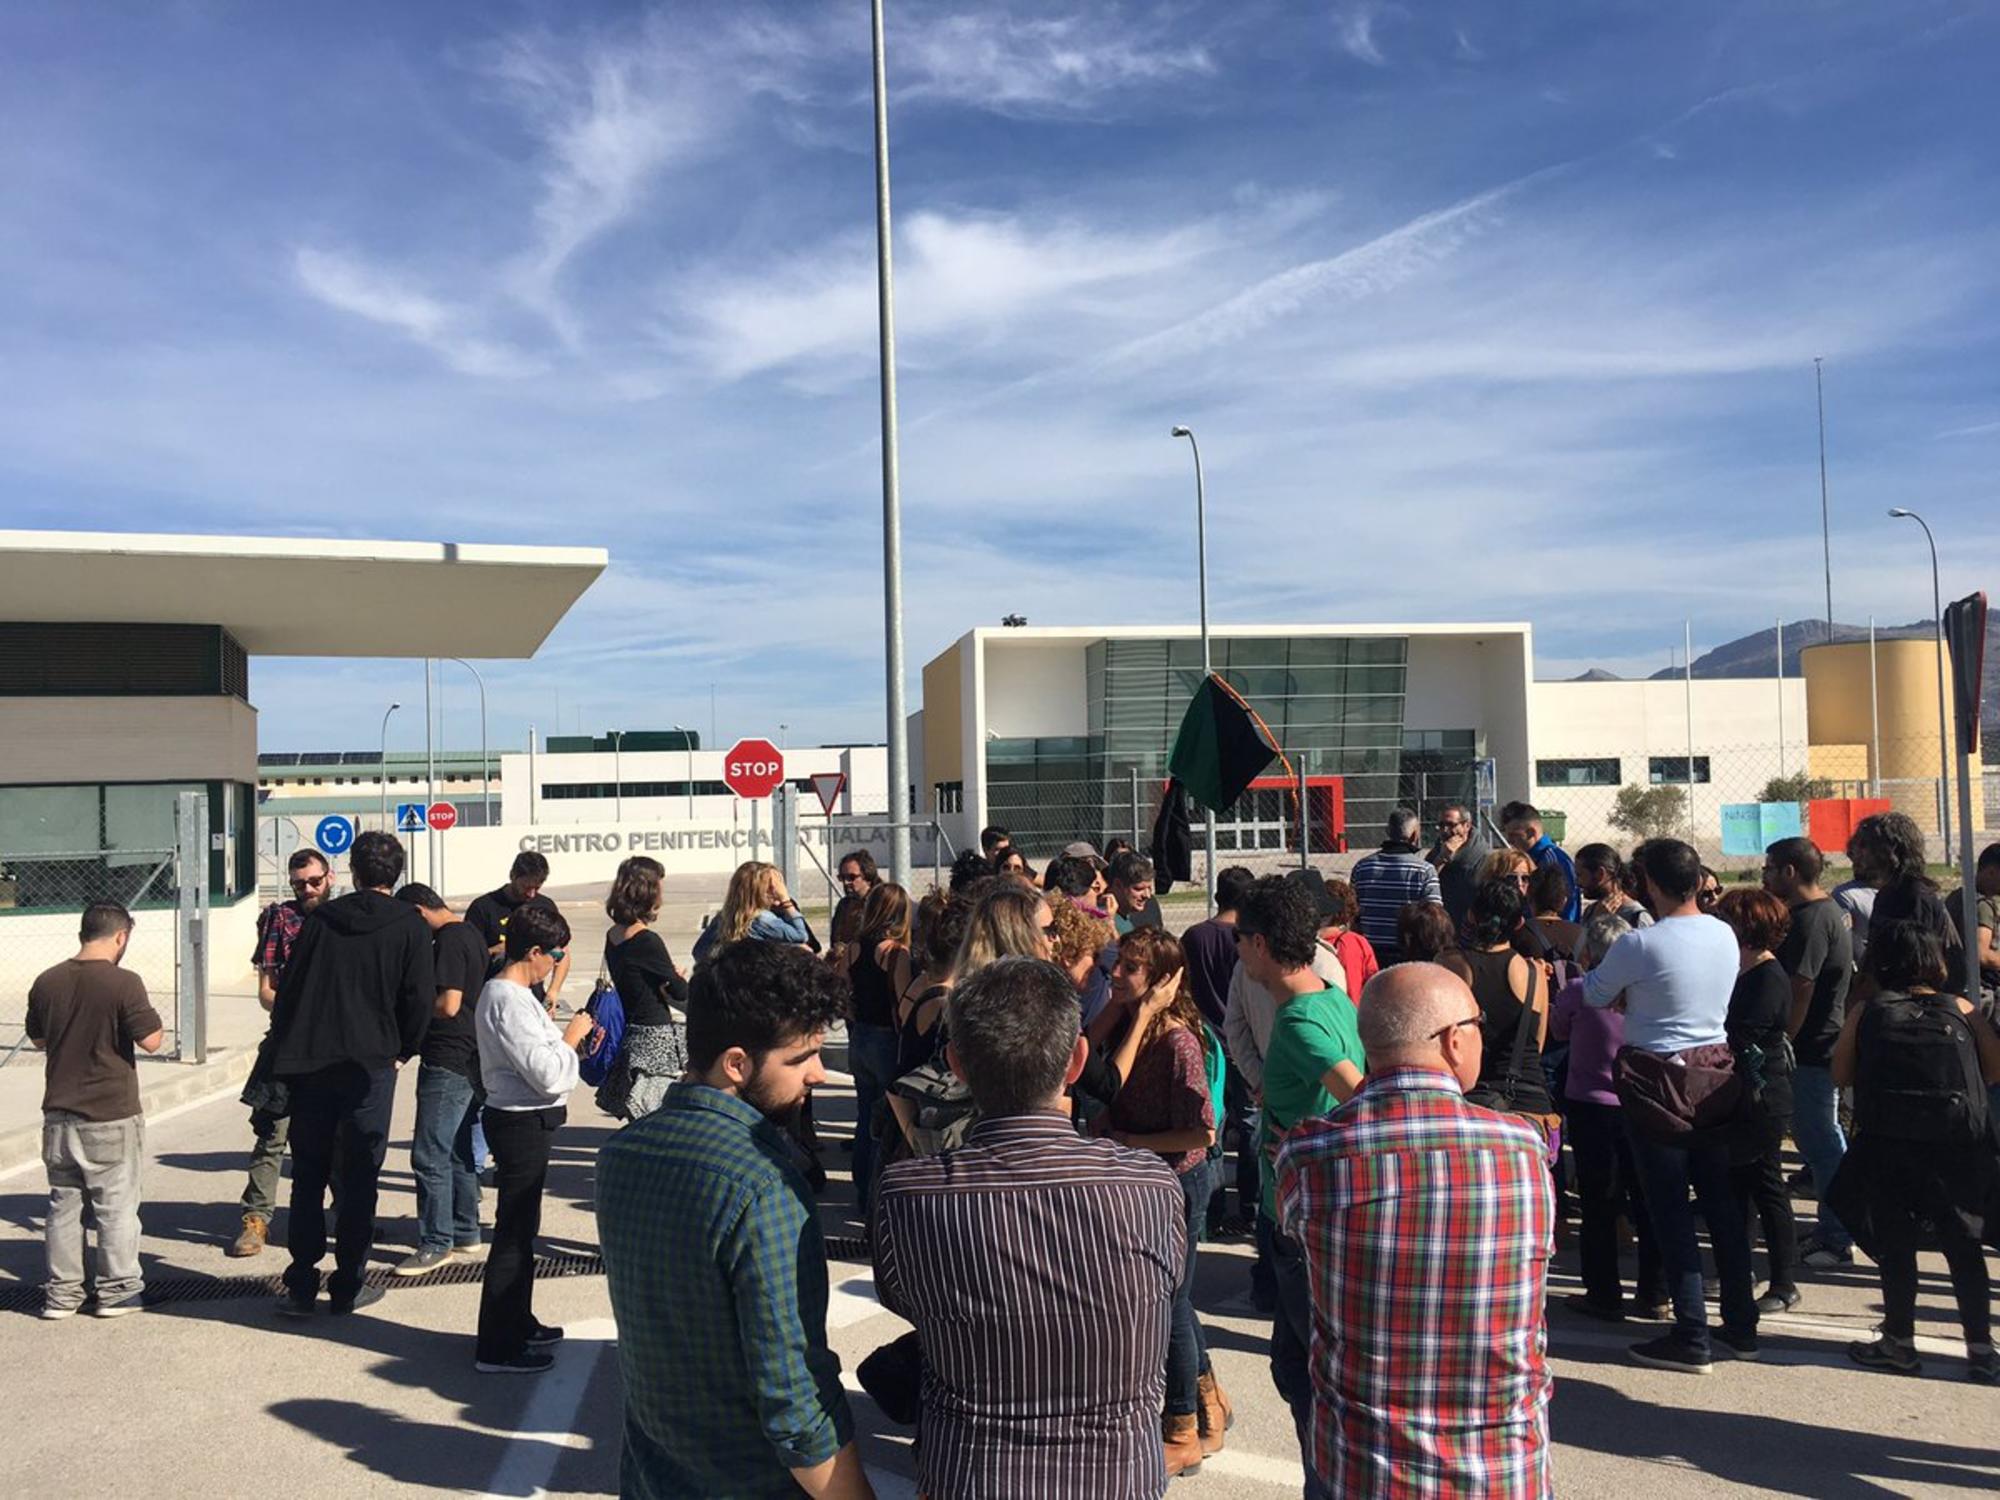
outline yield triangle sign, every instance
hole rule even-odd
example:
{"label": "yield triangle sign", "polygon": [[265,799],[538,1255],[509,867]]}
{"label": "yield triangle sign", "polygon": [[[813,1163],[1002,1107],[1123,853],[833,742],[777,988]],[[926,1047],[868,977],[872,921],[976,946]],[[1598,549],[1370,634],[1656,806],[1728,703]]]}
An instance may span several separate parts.
{"label": "yield triangle sign", "polygon": [[844,788],[846,777],[844,771],[813,773],[810,778],[813,789],[819,800],[824,814],[830,818],[835,804]]}

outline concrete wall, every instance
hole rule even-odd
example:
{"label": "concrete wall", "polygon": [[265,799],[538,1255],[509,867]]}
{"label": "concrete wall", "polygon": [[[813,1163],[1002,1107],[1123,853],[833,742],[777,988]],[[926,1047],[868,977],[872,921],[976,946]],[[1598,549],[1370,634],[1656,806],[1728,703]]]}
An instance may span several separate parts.
{"label": "concrete wall", "polygon": [[1479,637],[1411,636],[1408,642],[1404,719],[1406,729],[1476,729],[1484,754],[1496,760],[1499,795],[1503,800],[1525,796],[1533,774],[1529,759],[1530,724],[1528,702],[1531,650],[1527,635],[1510,633]]}
{"label": "concrete wall", "polygon": [[6,725],[6,762],[0,778],[15,785],[145,781],[226,780],[256,784],[256,710],[239,699],[227,696],[98,697],[38,697],[0,697],[0,721]]}
{"label": "concrete wall", "polygon": [[920,807],[935,806],[934,788],[939,784],[965,779],[963,750],[967,740],[963,719],[966,699],[964,689],[975,639],[968,634],[925,665],[922,675],[922,704],[919,711],[923,720],[920,756],[912,742],[912,765],[919,790]]}
{"label": "concrete wall", "polygon": [[[550,885],[560,887],[610,881],[623,858],[642,853],[660,861],[669,875],[714,875],[719,899],[726,876],[747,859],[773,859],[769,805],[761,807],[754,830],[747,814],[738,825],[725,820],[669,821],[633,816],[622,821],[459,828],[437,835],[438,869],[427,874],[424,841],[417,839],[410,876],[440,886],[456,903],[503,884],[515,854],[532,848],[550,861]],[[822,863],[854,848],[868,848],[886,868],[891,839],[885,819],[835,819],[830,828],[814,811],[802,821],[796,865],[806,894],[823,889]],[[926,830],[913,831],[914,887],[918,891],[929,888],[934,853]]]}
{"label": "concrete wall", "polygon": [[[1691,810],[1698,843],[1718,839],[1721,805],[1754,801],[1770,778],[1807,769],[1807,694],[1805,681],[1794,676],[1783,683],[1784,749],[1779,752],[1780,688],[1776,679],[1697,680],[1693,685],[1692,754],[1709,759],[1711,781],[1691,788]],[[1531,686],[1532,752],[1536,760],[1618,758],[1622,785],[1649,785],[1648,761],[1654,757],[1686,757],[1690,748],[1688,694],[1684,680],[1538,683]],[[1537,781],[1530,800],[1568,815],[1568,847],[1595,840],[1629,844],[1631,837],[1608,824],[1618,788],[1544,785]]]}
{"label": "concrete wall", "polygon": [[985,637],[985,732],[1003,739],[1084,736],[1090,731],[1086,668],[1089,641],[1073,640],[1012,642],[1003,635]]}
{"label": "concrete wall", "polygon": [[[650,752],[537,754],[533,757],[535,788],[567,783],[686,783],[691,760],[693,781],[720,782],[727,747],[711,750]],[[538,799],[530,810],[528,753],[504,752],[496,791],[502,803],[502,824],[571,824],[605,822],[617,816],[654,821],[689,821],[689,803],[684,794],[660,798],[625,795],[620,809],[611,798]],[[787,778],[797,779],[824,772],[845,771],[847,781],[838,812],[875,813],[888,808],[887,749],[880,745],[845,748],[807,747],[786,749],[783,756]],[[748,825],[747,805],[732,795],[694,797],[693,820]],[[807,805],[816,818],[819,804],[809,796]],[[392,800],[412,800],[407,791],[398,799],[392,790]]]}

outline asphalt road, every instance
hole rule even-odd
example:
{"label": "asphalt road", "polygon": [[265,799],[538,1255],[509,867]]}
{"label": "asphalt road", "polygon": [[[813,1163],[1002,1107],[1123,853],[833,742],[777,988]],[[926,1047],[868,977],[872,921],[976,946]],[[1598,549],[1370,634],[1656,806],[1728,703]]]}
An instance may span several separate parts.
{"label": "asphalt road", "polygon": [[[30,1496],[409,1495],[432,1489],[507,1496],[616,1494],[620,1389],[602,1276],[546,1278],[537,1289],[537,1315],[570,1330],[555,1372],[532,1379],[480,1376],[471,1368],[477,1285],[398,1285],[381,1305],[346,1320],[279,1321],[265,1296],[188,1297],[125,1320],[44,1323],[24,1311],[0,1312],[0,1368],[7,1370],[8,1436],[0,1455],[0,1494]],[[1869,1268],[1815,1280],[1799,1313],[1768,1321],[1764,1362],[1721,1366],[1706,1379],[1642,1370],[1623,1360],[1630,1334],[1553,1312],[1550,1331],[1558,1381],[1553,1414],[1558,1485],[1565,1495],[1795,1495],[1831,1500],[2000,1490],[2000,1392],[1965,1384],[1941,1264],[1926,1264],[1921,1315],[1930,1374],[1919,1381],[1850,1368],[1840,1346],[1870,1328],[1880,1308]],[[227,1096],[193,1103],[149,1122],[144,1254],[149,1281],[228,1292],[212,1279],[279,1271],[281,1251],[247,1263],[226,1260],[249,1135],[241,1107]],[[1277,1497],[1299,1493],[1300,1472],[1288,1420],[1268,1381],[1266,1328],[1245,1299],[1245,1249],[1204,1246],[1198,1296],[1216,1368],[1240,1415],[1225,1452],[1171,1488],[1175,1496]],[[558,1143],[544,1219],[544,1253],[594,1253],[593,1157],[611,1126],[580,1092]],[[40,1281],[41,1177],[36,1166],[0,1177],[0,1298]],[[903,1328],[876,1304],[866,1263],[835,1262],[831,1338],[847,1369]],[[414,1201],[406,1154],[414,1078],[405,1075],[378,1226],[378,1262],[389,1265],[412,1244]],[[857,1393],[855,1410],[881,1494],[911,1496],[908,1440]],[[847,1094],[832,1087],[818,1111],[829,1141],[842,1134]],[[856,1234],[837,1180],[825,1214],[830,1235]],[[1574,1290],[1573,1260],[1563,1256],[1554,1291]],[[837,1179],[846,1156],[828,1150]]]}

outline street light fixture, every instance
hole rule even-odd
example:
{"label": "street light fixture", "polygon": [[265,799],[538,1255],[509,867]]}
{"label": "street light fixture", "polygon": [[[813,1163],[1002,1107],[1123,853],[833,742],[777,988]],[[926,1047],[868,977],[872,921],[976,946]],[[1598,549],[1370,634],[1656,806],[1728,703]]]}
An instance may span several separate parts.
{"label": "street light fixture", "polygon": [[1934,625],[1937,654],[1937,677],[1940,748],[1939,804],[1941,815],[1941,836],[1948,850],[1951,839],[1950,765],[1951,739],[1949,732],[1945,672],[1945,641],[1943,629],[1939,569],[1934,536],[1924,518],[1908,508],[1892,507],[1887,514],[1892,518],[1914,520],[1923,530],[1929,545],[1933,586]]}
{"label": "street light fixture", "polygon": [[[1208,614],[1205,517],[1205,482],[1198,444],[1192,429],[1184,425],[1176,425],[1171,430],[1170,436],[1188,439],[1193,457],[1196,483],[1199,611],[1203,682],[1212,672]],[[1208,915],[1213,917],[1215,909],[1216,861],[1216,817],[1213,809],[1205,809],[1204,823],[1206,855],[1205,889]]]}
{"label": "street light fixture", "polygon": [[392,702],[384,713],[381,728],[381,747],[379,755],[380,814],[387,828],[388,808],[387,796],[388,776],[386,762],[386,732],[391,715],[403,706],[399,702]]}
{"label": "street light fixture", "polygon": [[492,826],[490,795],[490,765],[488,755],[487,715],[486,694],[482,674],[468,662],[460,658],[448,658],[453,662],[466,668],[474,677],[478,687],[480,704],[482,784],[482,826]]}

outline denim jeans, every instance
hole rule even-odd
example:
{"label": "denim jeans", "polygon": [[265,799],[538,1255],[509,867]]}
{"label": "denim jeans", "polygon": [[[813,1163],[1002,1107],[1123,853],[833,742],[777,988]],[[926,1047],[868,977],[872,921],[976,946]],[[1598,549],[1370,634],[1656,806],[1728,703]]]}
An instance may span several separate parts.
{"label": "denim jeans", "polygon": [[348,1061],[309,1074],[288,1076],[292,1106],[290,1134],[293,1173],[287,1241],[292,1260],[283,1275],[289,1295],[304,1302],[319,1292],[319,1265],[328,1243],[325,1207],[328,1186],[338,1170],[340,1210],[336,1229],[335,1268],[327,1284],[328,1295],[337,1303],[350,1302],[361,1288],[373,1239],[380,1168],[385,1155],[397,1074],[393,1065],[373,1069]]}
{"label": "denim jeans", "polygon": [[1702,1262],[1695,1218],[1696,1205],[1707,1224],[1720,1282],[1723,1326],[1733,1332],[1754,1332],[1757,1326],[1752,1259],[1746,1227],[1730,1178],[1728,1147],[1712,1146],[1689,1150],[1659,1146],[1645,1139],[1627,1120],[1626,1128],[1661,1254],[1674,1310],[1674,1336],[1705,1356],[1711,1346],[1704,1296]]}
{"label": "denim jeans", "polygon": [[1827,1205],[1828,1189],[1844,1155],[1846,1142],[1838,1120],[1838,1092],[1827,1067],[1799,1064],[1793,1078],[1794,1106],[1792,1134],[1811,1170],[1818,1198],[1817,1238],[1830,1249],[1845,1250],[1852,1246],[1852,1237]]}
{"label": "denim jeans", "polygon": [[895,1029],[851,1021],[847,1027],[848,1065],[854,1081],[856,1121],[853,1145],[852,1166],[857,1212],[865,1221],[873,1185],[877,1147],[873,1126],[876,1108],[895,1079],[898,1041]]}
{"label": "denim jeans", "polygon": [[480,1184],[473,1152],[473,1133],[482,1096],[468,1076],[427,1062],[421,1065],[416,1089],[416,1114],[411,1146],[411,1168],[415,1178],[420,1250],[440,1250],[477,1247],[481,1241],[479,1218]]}
{"label": "denim jeans", "polygon": [[144,1126],[141,1115],[110,1121],[93,1121],[68,1111],[52,1110],[44,1113],[41,1151],[50,1189],[46,1234],[47,1277],[44,1300],[49,1308],[75,1308],[85,1300],[85,1206],[97,1229],[97,1267],[93,1289],[101,1307],[136,1296],[142,1289],[139,1217]]}
{"label": "denim jeans", "polygon": [[1165,1408],[1169,1416],[1190,1415],[1198,1410],[1197,1381],[1210,1367],[1205,1342],[1193,1302],[1198,1246],[1216,1179],[1216,1161],[1205,1158],[1179,1176],[1186,1210],[1187,1242],[1183,1274],[1174,1296],[1167,1353]]}
{"label": "denim jeans", "polygon": [[1314,1398],[1311,1374],[1312,1313],[1309,1276],[1302,1247],[1272,1227],[1271,1248],[1278,1298],[1270,1348],[1273,1382],[1292,1413],[1305,1479],[1303,1493],[1306,1500],[1331,1500],[1331,1492],[1317,1474],[1312,1430]]}

